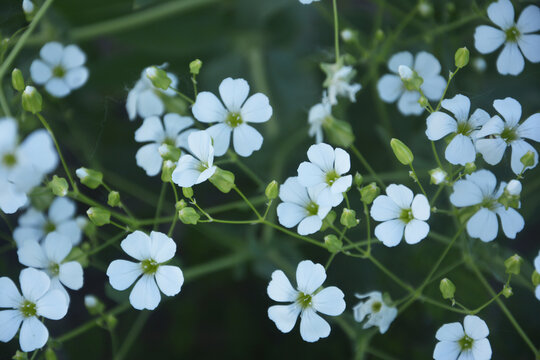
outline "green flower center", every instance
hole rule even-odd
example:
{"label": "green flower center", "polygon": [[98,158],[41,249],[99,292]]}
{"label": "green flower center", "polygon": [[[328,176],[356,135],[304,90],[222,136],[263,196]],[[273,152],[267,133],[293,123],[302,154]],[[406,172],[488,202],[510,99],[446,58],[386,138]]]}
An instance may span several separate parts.
{"label": "green flower center", "polygon": [[167,145],[174,147],[175,147],[176,144],[174,139],[169,138],[165,138],[163,142],[161,143]]}
{"label": "green flower center", "polygon": [[56,225],[50,221],[47,221],[44,226],[43,229],[43,231],[46,233],[44,234],[48,234],[56,230]]}
{"label": "green flower center", "polygon": [[374,302],[371,307],[372,308],[372,312],[374,313],[378,313],[381,309],[382,307],[382,303],[377,301],[378,302]]}
{"label": "green flower center", "polygon": [[301,292],[300,291],[297,300],[298,304],[300,305],[302,309],[305,309],[311,306],[312,302],[312,296],[308,294],[305,294]]}
{"label": "green flower center", "polygon": [[49,267],[49,271],[52,276],[58,276],[59,274],[59,264],[55,263],[50,263]]}
{"label": "green flower center", "polygon": [[29,318],[35,316],[36,316],[37,313],[36,304],[27,300],[23,300],[25,301],[21,304],[20,310],[22,314],[25,318]]}
{"label": "green flower center", "polygon": [[515,128],[505,127],[501,134],[500,135],[503,140],[508,144],[518,139],[518,137],[517,132]]}
{"label": "green flower center", "polygon": [[200,162],[197,169],[201,173],[209,168],[208,164],[203,162]]}
{"label": "green flower center", "polygon": [[480,207],[486,208],[489,210],[494,211],[497,206],[497,200],[493,199],[493,198],[488,196],[484,198],[480,205]]}
{"label": "green flower center", "polygon": [[17,162],[17,160],[14,154],[10,153],[8,153],[3,156],[2,161],[3,164],[8,167],[13,167]]}
{"label": "green flower center", "polygon": [[53,77],[62,78],[65,76],[66,72],[64,68],[60,65],[59,65],[55,67],[54,67],[52,71]]}
{"label": "green flower center", "polygon": [[506,39],[507,42],[517,42],[519,39],[521,35],[519,31],[516,26],[513,26],[505,31]]}
{"label": "green flower center", "polygon": [[315,203],[316,202],[311,201],[306,207],[306,210],[310,216],[319,214],[318,213],[319,206]]}
{"label": "green flower center", "polygon": [[466,122],[458,122],[457,130],[457,134],[462,134],[466,136],[468,136],[472,131],[473,130],[469,123],[465,121]]}
{"label": "green flower center", "polygon": [[414,219],[414,217],[411,209],[402,209],[400,215],[399,214],[399,219],[403,221],[403,222],[407,224],[408,223],[412,220]]}
{"label": "green flower center", "polygon": [[326,183],[330,186],[332,186],[335,181],[340,177],[335,170],[332,170],[326,173]]}
{"label": "green flower center", "polygon": [[474,341],[473,339],[466,335],[458,341],[459,344],[461,348],[461,350],[467,350],[472,349],[472,348]]}
{"label": "green flower center", "polygon": [[146,259],[141,262],[141,267],[144,274],[151,275],[157,272],[159,265],[157,262],[152,259]]}
{"label": "green flower center", "polygon": [[242,124],[243,122],[242,118],[240,114],[235,112],[229,112],[225,121],[226,124],[232,128],[234,128]]}

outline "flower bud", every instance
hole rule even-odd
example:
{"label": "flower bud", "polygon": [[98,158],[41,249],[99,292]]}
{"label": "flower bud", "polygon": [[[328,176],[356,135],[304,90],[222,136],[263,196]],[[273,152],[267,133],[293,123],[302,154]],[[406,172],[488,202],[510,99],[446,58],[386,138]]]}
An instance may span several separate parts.
{"label": "flower bud", "polygon": [[111,330],[115,328],[117,324],[118,320],[117,319],[114,315],[110,314],[107,314],[104,318],[104,319],[107,329]]}
{"label": "flower bud", "polygon": [[182,223],[187,224],[193,224],[193,225],[197,224],[198,220],[200,219],[200,215],[196,212],[194,208],[189,207],[185,207],[180,210],[179,209],[178,216]]}
{"label": "flower bud", "polygon": [[456,288],[452,281],[447,278],[445,278],[440,281],[440,285],[439,287],[442,295],[444,299],[453,299],[454,297],[455,292]]}
{"label": "flower bud", "polygon": [[102,184],[103,174],[98,171],[82,167],[78,169],[77,168],[76,173],[77,177],[79,177],[81,183],[85,185],[91,189],[95,189]]}
{"label": "flower bud", "polygon": [[111,191],[108,196],[108,199],[107,204],[112,207],[116,207],[120,206],[121,203],[120,196],[119,192],[115,191]]}
{"label": "flower bud", "polygon": [[337,217],[337,214],[334,212],[336,211],[331,210],[323,220],[323,222],[320,230],[321,232],[325,231],[328,227],[332,226],[334,222]]}
{"label": "flower bud", "polygon": [[508,285],[506,283],[502,291],[502,295],[506,297],[504,298],[508,298],[513,295],[513,293],[512,288]]}
{"label": "flower bud", "polygon": [[97,315],[101,313],[105,310],[105,306],[96,296],[92,295],[86,295],[84,298],[84,303],[86,308],[91,315]]}
{"label": "flower bud", "polygon": [[19,350],[17,350],[15,354],[12,358],[14,360],[28,360],[28,356],[27,353],[23,352]]}
{"label": "flower bud", "polygon": [[536,270],[532,272],[531,280],[532,282],[535,287],[540,285],[540,272],[539,274]]}
{"label": "flower bud", "polygon": [[529,167],[533,167],[535,163],[535,154],[530,149],[526,154],[522,156],[520,160],[521,162],[524,166],[524,170]]}
{"label": "flower bud", "polygon": [[175,204],[175,208],[178,212],[179,211],[184,208],[187,207],[187,204],[183,199],[179,201]]}
{"label": "flower bud", "polygon": [[519,255],[515,254],[514,255],[505,260],[504,263],[506,270],[505,272],[508,274],[512,274],[517,275],[520,273],[520,269],[522,262],[523,264],[523,260]]}
{"label": "flower bud", "polygon": [[398,68],[398,72],[401,79],[406,89],[410,91],[419,91],[422,84],[424,80],[418,74],[406,65],[400,65]]}
{"label": "flower bud", "polygon": [[511,208],[516,208],[516,209],[520,207],[520,195],[522,188],[521,184],[518,180],[512,179],[506,186],[503,193],[497,201],[502,204],[506,209]]}
{"label": "flower bud", "polygon": [[228,193],[235,185],[234,180],[235,182],[235,177],[233,173],[229,171],[224,170],[217,167],[215,172],[209,179],[210,182],[219,189],[222,193]]}
{"label": "flower bud", "polygon": [[68,184],[66,180],[66,179],[59,177],[56,175],[54,175],[52,181],[48,183],[49,188],[52,190],[53,194],[57,196],[62,197],[66,196],[68,192]]}
{"label": "flower bud", "polygon": [[92,222],[94,224],[97,226],[102,226],[110,223],[110,218],[111,214],[108,210],[96,207],[92,207],[87,210],[87,214],[89,218]]}
{"label": "flower bud", "polygon": [[378,42],[382,41],[384,39],[385,35],[384,31],[381,29],[377,29],[375,33],[375,40]]}
{"label": "flower bud", "polygon": [[39,113],[42,109],[42,97],[36,89],[32,86],[26,86],[22,95],[22,106],[24,110],[30,112],[34,114]]}
{"label": "flower bud", "polygon": [[469,50],[465,47],[458,49],[455,54],[455,66],[458,68],[462,68],[466,66],[469,62]]}
{"label": "flower bud", "polygon": [[269,183],[265,190],[265,195],[268,200],[271,200],[276,199],[279,193],[279,186],[277,182],[278,181],[273,180],[273,181]]}
{"label": "flower bud", "polygon": [[164,182],[171,182],[172,180],[172,174],[176,167],[176,163],[170,160],[165,160],[162,165],[161,180]]}
{"label": "flower bud", "polygon": [[170,160],[174,162],[177,162],[181,155],[182,151],[178,148],[174,146],[167,144],[161,144],[163,145],[159,146],[158,151],[160,154],[163,160]]}
{"label": "flower bud", "polygon": [[363,181],[363,176],[358,172],[356,172],[353,179],[354,184],[358,187],[360,187],[362,185]]}
{"label": "flower bud", "polygon": [[404,165],[409,165],[413,162],[414,158],[414,157],[410,149],[401,141],[397,139],[393,138],[390,142],[391,147],[397,159]]}
{"label": "flower bud", "polygon": [[146,76],[152,83],[154,87],[164,90],[167,90],[172,82],[172,81],[164,70],[156,67],[157,66],[152,66],[145,69]]}
{"label": "flower bud", "polygon": [[412,69],[409,67],[405,65],[399,65],[398,70],[399,75],[402,81],[407,81],[412,80],[414,74]]}
{"label": "flower bud", "polygon": [[347,228],[351,228],[357,225],[358,225],[359,221],[360,220],[356,219],[356,214],[354,210],[350,209],[344,208],[342,212],[342,214],[340,218],[340,223]]}
{"label": "flower bud", "polygon": [[189,63],[190,73],[193,75],[198,75],[202,66],[203,63],[202,62],[200,59],[196,59]]}
{"label": "flower bud", "polygon": [[429,171],[430,177],[431,177],[430,182],[432,184],[439,185],[447,181],[447,173],[443,170],[440,168],[436,168]]}
{"label": "flower bud", "polygon": [[349,42],[354,41],[357,37],[355,31],[349,28],[345,28],[347,29],[342,30],[340,34],[343,41],[345,42]]}
{"label": "flower bud", "polygon": [[515,196],[519,196],[521,192],[522,188],[520,181],[513,179],[507,185],[505,190],[511,195]]}
{"label": "flower bud", "polygon": [[323,128],[325,133],[328,137],[328,142],[336,146],[347,148],[354,142],[355,138],[352,129],[351,125],[347,122],[342,120],[338,120],[330,116],[325,119],[323,123]]}
{"label": "flower bud", "polygon": [[428,108],[429,104],[429,100],[423,95],[421,95],[418,101],[418,102],[422,108]]}
{"label": "flower bud", "polygon": [[433,6],[429,3],[425,1],[421,1],[418,5],[418,10],[421,16],[426,17],[427,17],[433,13]]}
{"label": "flower bud", "polygon": [[374,182],[373,182],[365,186],[360,189],[361,199],[361,201],[368,205],[372,203],[375,198],[380,194],[380,190],[376,183]]}
{"label": "flower bud", "polygon": [[23,91],[25,87],[24,83],[24,79],[21,71],[17,68],[15,68],[12,72],[12,84],[13,88],[17,91]]}
{"label": "flower bud", "polygon": [[193,189],[190,187],[183,187],[182,190],[183,195],[185,198],[192,199],[193,197]]}
{"label": "flower bud", "polygon": [[476,171],[477,168],[475,163],[474,162],[470,162],[465,165],[464,172],[465,174],[469,175]]}
{"label": "flower bud", "polygon": [[25,15],[27,21],[30,22],[31,22],[37,11],[37,10],[34,4],[31,0],[23,0],[22,4],[22,8]]}
{"label": "flower bud", "polygon": [[334,253],[339,252],[341,249],[343,245],[342,240],[339,239],[336,235],[332,234],[331,234],[324,237],[324,242],[329,252]]}

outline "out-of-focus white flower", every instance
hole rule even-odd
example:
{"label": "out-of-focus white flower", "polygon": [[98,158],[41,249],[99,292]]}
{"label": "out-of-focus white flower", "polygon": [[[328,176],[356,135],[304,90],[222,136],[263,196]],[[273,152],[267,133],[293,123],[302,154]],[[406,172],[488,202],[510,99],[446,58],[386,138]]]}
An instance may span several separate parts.
{"label": "out-of-focus white flower", "polygon": [[321,64],[321,67],[327,76],[322,86],[327,87],[329,102],[333,105],[337,104],[337,97],[339,96],[348,97],[351,102],[356,102],[356,93],[363,87],[358,83],[351,83],[356,74],[356,70],[351,66],[344,66],[340,60],[336,64]]}
{"label": "out-of-focus white flower", "polygon": [[464,320],[463,326],[458,322],[451,323],[443,325],[436,333],[436,337],[439,341],[434,349],[433,358],[436,360],[455,360],[459,359],[478,360],[491,360],[492,352],[488,338],[489,330],[485,322],[477,316],[467,315]]}
{"label": "out-of-focus white flower", "polygon": [[440,168],[436,168],[429,171],[429,173],[431,178],[430,182],[433,184],[438,185],[443,183],[447,181],[447,175],[448,175],[445,171]]}
{"label": "out-of-focus white flower", "polygon": [[195,131],[190,134],[188,138],[189,149],[194,156],[187,154],[183,155],[178,162],[178,164],[172,174],[172,178],[173,182],[182,187],[189,187],[203,182],[210,178],[215,172],[217,168],[213,165],[214,157],[214,149],[212,145],[212,140],[209,134],[205,131]]}
{"label": "out-of-focus white flower", "polygon": [[[534,264],[535,270],[537,273],[540,273],[540,250],[537,256],[534,260]],[[535,295],[538,300],[540,300],[540,284],[536,286],[535,291]]]}
{"label": "out-of-focus white flower", "polygon": [[384,334],[396,317],[398,312],[396,307],[387,306],[384,301],[381,292],[375,291],[365,294],[355,294],[356,298],[363,299],[368,298],[368,299],[359,303],[353,308],[354,318],[356,322],[362,322],[367,316],[368,320],[363,326],[364,329],[374,326],[379,327],[380,334]]}
{"label": "out-of-focus white flower", "polygon": [[308,116],[308,122],[310,126],[308,133],[310,137],[315,137],[315,142],[320,144],[323,140],[323,126],[326,120],[332,117],[332,106],[325,91],[321,103],[315,105],[310,108]]}

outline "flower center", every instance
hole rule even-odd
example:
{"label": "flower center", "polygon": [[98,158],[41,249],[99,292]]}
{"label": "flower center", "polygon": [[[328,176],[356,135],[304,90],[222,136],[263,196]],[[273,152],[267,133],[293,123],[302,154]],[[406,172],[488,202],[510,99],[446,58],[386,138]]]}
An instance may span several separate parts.
{"label": "flower center", "polygon": [[59,275],[59,264],[51,262],[49,266],[49,270],[50,274],[54,277]]}
{"label": "flower center", "polygon": [[515,128],[505,127],[501,134],[500,135],[503,140],[508,144],[518,139],[518,136],[516,131]]}
{"label": "flower center", "polygon": [[481,203],[480,206],[489,210],[493,211],[496,209],[497,205],[497,200],[493,199],[492,197],[486,196]]}
{"label": "flower center", "polygon": [[48,234],[56,230],[56,225],[50,221],[47,221],[43,227],[43,232],[44,230],[45,234]]}
{"label": "flower center", "polygon": [[173,148],[176,144],[174,139],[169,138],[165,138],[163,142],[161,143],[166,145],[173,146]]}
{"label": "flower center", "polygon": [[506,39],[507,42],[517,42],[521,35],[519,30],[518,30],[516,26],[513,26],[505,31]]}
{"label": "flower center", "polygon": [[301,292],[300,291],[297,300],[297,301],[303,310],[311,306],[312,300],[312,296],[308,294],[305,294]]}
{"label": "flower center", "polygon": [[340,177],[335,170],[332,170],[326,173],[326,183],[330,186],[332,186],[335,181]]}
{"label": "flower center", "polygon": [[371,307],[372,308],[372,312],[374,313],[378,313],[381,309],[382,307],[382,303],[377,301],[378,302],[374,302]]}
{"label": "flower center", "polygon": [[412,220],[414,219],[414,217],[411,209],[402,209],[399,218],[400,220],[407,224],[408,223]]}
{"label": "flower center", "polygon": [[318,213],[318,210],[319,206],[314,202],[312,201],[306,206],[306,210],[310,216],[319,214]]}
{"label": "flower center", "polygon": [[200,162],[198,166],[197,170],[201,173],[208,169],[209,167],[207,163],[201,162]]}
{"label": "flower center", "polygon": [[457,130],[457,134],[462,134],[466,136],[467,136],[472,132],[472,128],[468,122],[458,122]]}
{"label": "flower center", "polygon": [[60,65],[59,65],[55,67],[54,67],[52,71],[53,77],[62,78],[64,77],[66,72],[64,68]]}
{"label": "flower center", "polygon": [[159,264],[155,261],[152,259],[146,259],[141,262],[141,266],[143,273],[150,275],[155,274],[159,267]]}
{"label": "flower center", "polygon": [[37,312],[36,308],[36,304],[27,300],[23,300],[25,301],[21,304],[20,311],[25,318],[29,318],[35,316]]}
{"label": "flower center", "polygon": [[17,160],[14,154],[10,153],[8,153],[4,155],[2,159],[2,163],[7,167],[13,167],[17,162]]}
{"label": "flower center", "polygon": [[458,341],[459,344],[461,348],[461,350],[468,350],[472,348],[474,341],[473,339],[466,335]]}
{"label": "flower center", "polygon": [[225,121],[226,124],[232,128],[234,128],[242,124],[243,122],[242,118],[240,114],[235,112],[229,112]]}

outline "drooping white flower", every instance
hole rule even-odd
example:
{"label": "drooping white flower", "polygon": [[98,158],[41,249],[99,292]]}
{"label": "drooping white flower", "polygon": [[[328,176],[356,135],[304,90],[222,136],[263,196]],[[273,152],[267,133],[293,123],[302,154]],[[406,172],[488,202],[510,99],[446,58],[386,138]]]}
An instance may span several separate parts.
{"label": "drooping white flower", "polygon": [[81,264],[76,261],[66,261],[66,257],[70,254],[72,248],[72,244],[69,238],[57,233],[49,233],[41,245],[35,240],[25,240],[17,252],[20,264],[46,272],[51,280],[50,288],[60,290],[65,296],[69,304],[69,296],[64,286],[74,290],[79,290],[83,285],[83,270]]}
{"label": "drooping white flower", "polygon": [[398,312],[396,307],[388,306],[384,301],[381,292],[375,291],[365,294],[355,294],[356,298],[363,299],[368,298],[367,300],[360,302],[353,308],[354,318],[356,322],[362,322],[367,316],[368,320],[363,326],[363,330],[373,326],[378,326],[381,334],[384,334],[397,316]]}
{"label": "drooping white flower", "polygon": [[522,113],[522,109],[520,103],[512,98],[508,97],[502,100],[495,100],[493,106],[502,117],[504,121],[498,116],[495,116],[485,123],[482,128],[476,135],[478,139],[475,146],[489,165],[497,165],[501,160],[508,145],[512,148],[511,161],[511,168],[515,174],[520,174],[524,169],[523,163],[519,160],[529,151],[534,152],[534,164],[531,168],[536,166],[538,162],[538,152],[523,138],[532,140],[536,142],[540,142],[540,113],[533,114],[520,124],[519,123]]}
{"label": "drooping white flower", "polygon": [[156,88],[146,74],[146,70],[152,67],[148,67],[143,70],[139,79],[133,88],[128,93],[126,104],[126,110],[131,121],[133,121],[138,115],[142,118],[147,118],[153,116],[161,116],[165,111],[165,105],[160,97],[171,97],[176,95],[175,91],[171,88],[176,88],[178,82],[177,78],[174,74],[167,72],[167,75],[171,81],[170,88],[166,90]]}
{"label": "drooping white flower", "polygon": [[440,75],[441,67],[440,63],[432,54],[425,52],[419,52],[413,61],[413,55],[406,51],[394,54],[388,62],[388,68],[393,74],[386,74],[378,81],[377,88],[380,96],[382,100],[388,103],[392,103],[398,100],[398,108],[401,113],[405,115],[420,115],[424,110],[418,102],[420,98],[420,93],[412,88],[407,88],[407,82],[402,81],[398,74],[398,70],[400,65],[406,66],[423,78],[423,82],[420,87],[425,96],[430,100],[439,100],[443,93],[446,83],[445,79]]}
{"label": "drooping white flower", "polygon": [[326,78],[323,84],[323,86],[327,88],[328,92],[328,98],[331,105],[335,105],[338,103],[337,98],[339,96],[348,97],[351,102],[356,102],[356,93],[363,87],[358,83],[351,83],[356,74],[356,70],[351,66],[345,66],[340,60],[336,63],[332,64],[321,64],[321,68],[326,74]]}
{"label": "drooping white flower", "polygon": [[163,121],[157,116],[152,116],[144,119],[143,124],[139,127],[135,133],[135,140],[138,142],[151,142],[143,146],[137,151],[136,156],[137,165],[144,169],[148,176],[155,176],[161,171],[163,162],[163,154],[169,151],[168,147],[177,148],[187,148],[187,141],[189,134],[194,130],[185,130],[195,123],[191,117],[181,116],[174,113],[168,113],[163,117]]}
{"label": "drooping white flower", "polygon": [[350,156],[346,151],[340,148],[335,149],[331,146],[324,143],[314,145],[310,146],[307,153],[309,162],[302,162],[298,168],[298,182],[302,185],[310,189],[314,190],[318,197],[318,204],[325,206],[337,206],[343,201],[343,193],[352,185],[352,175],[345,175],[350,169]]}
{"label": "drooping white flower", "polygon": [[0,341],[8,342],[15,336],[20,326],[19,342],[22,351],[29,352],[44,346],[50,334],[38,317],[43,317],[53,320],[58,320],[64,317],[67,312],[68,304],[64,295],[57,289],[50,289],[50,280],[44,272],[32,268],[28,268],[21,271],[19,279],[22,295],[12,280],[6,277],[0,277],[0,308],[9,308],[9,310],[0,310]]}
{"label": "drooping white flower", "polygon": [[188,138],[188,144],[190,152],[195,156],[185,154],[180,158],[176,167],[172,174],[172,178],[173,182],[182,187],[189,187],[203,182],[210,178],[215,172],[217,168],[213,163],[214,157],[214,149],[212,145],[212,140],[207,131],[195,131],[190,134]]}
{"label": "drooping white flower", "polygon": [[457,207],[468,207],[473,206],[476,211],[467,222],[466,226],[469,236],[488,242],[496,238],[498,231],[497,215],[499,216],[504,234],[509,238],[514,239],[517,233],[523,229],[524,225],[523,217],[512,207],[506,208],[498,201],[499,197],[503,194],[506,183],[502,182],[498,189],[496,190],[497,180],[494,174],[487,170],[480,170],[468,175],[464,179],[457,181],[454,185],[453,192],[450,197],[451,203]]}
{"label": "drooping white flower", "polygon": [[[540,250],[537,256],[534,260],[534,264],[535,270],[537,273],[540,273]],[[535,291],[535,295],[538,300],[540,300],[540,284],[536,286]]]}
{"label": "drooping white flower", "polygon": [[261,93],[256,93],[248,98],[249,90],[249,84],[243,79],[226,78],[220,83],[219,92],[223,103],[213,94],[209,92],[200,92],[197,97],[192,109],[194,116],[198,121],[205,123],[217,123],[206,130],[213,140],[214,151],[216,156],[222,156],[228,149],[232,132],[234,150],[238,155],[246,157],[261,148],[263,141],[262,135],[247,123],[262,123],[268,121],[272,115],[272,109],[267,96]]}
{"label": "drooping white flower", "polygon": [[140,310],[145,309],[152,310],[156,308],[161,300],[160,289],[166,296],[173,296],[179,293],[184,280],[182,272],[179,267],[163,264],[174,257],[176,250],[176,244],[173,240],[162,233],[152,231],[150,236],[140,231],[135,231],[124,239],[121,243],[122,249],[129,255],[140,262],[134,262],[123,260],[113,260],[106,271],[111,285],[116,290],[126,290],[138,279],[129,296],[130,302],[134,308]]}
{"label": "drooping white flower", "polygon": [[429,232],[430,228],[426,221],[430,218],[430,207],[427,198],[422,194],[417,194],[413,199],[413,193],[407,186],[392,184],[386,188],[386,195],[379,195],[374,201],[370,213],[372,218],[377,221],[382,221],[382,223],[376,226],[374,233],[377,238],[386,246],[391,247],[398,245],[403,237],[408,244],[416,244],[425,238]]}
{"label": "drooping white flower", "polygon": [[315,137],[315,142],[320,144],[323,140],[323,125],[327,119],[332,118],[332,106],[325,91],[321,103],[315,105],[310,108],[308,116],[308,122],[310,126],[308,133],[310,137]]}
{"label": "drooping white flower", "polygon": [[49,208],[47,216],[32,207],[19,217],[19,226],[14,230],[13,237],[19,247],[26,241],[32,241],[39,242],[44,239],[47,234],[58,234],[64,236],[71,241],[72,246],[80,243],[82,236],[82,231],[74,217],[76,212],[76,205],[72,200],[62,197],[58,197],[54,199]]}
{"label": "drooping white flower", "polygon": [[279,196],[282,201],[277,207],[277,213],[280,224],[288,228],[298,225],[297,231],[301,235],[307,235],[312,234],[320,230],[323,220],[331,209],[331,206],[321,206],[318,202],[318,193],[313,189],[308,189],[300,184],[297,177],[289,177],[280,188],[279,192]]}
{"label": "drooping white flower", "polygon": [[517,23],[514,22],[514,9],[510,0],[499,0],[490,4],[487,10],[488,15],[491,21],[501,29],[490,26],[482,25],[477,27],[474,35],[476,48],[480,53],[485,54],[493,52],[504,44],[503,50],[498,57],[497,62],[497,69],[500,74],[505,75],[517,75],[521,73],[524,67],[524,61],[523,56],[533,63],[540,63],[540,35],[536,34],[530,34],[540,30],[540,8],[533,5],[527,6],[523,11],[519,17]]}
{"label": "drooping white flower", "polygon": [[438,140],[450,134],[453,136],[445,151],[445,158],[452,164],[466,165],[467,163],[474,162],[476,157],[476,149],[474,145],[476,138],[476,133],[490,118],[489,114],[481,109],[476,109],[469,118],[470,104],[469,97],[459,94],[451,99],[446,99],[442,101],[441,106],[453,114],[453,117],[441,111],[434,112],[428,116],[426,134],[428,138],[433,141]]}
{"label": "drooping white flower", "polygon": [[14,118],[0,118],[0,208],[6,213],[14,213],[27,202],[27,198],[26,194],[34,187],[40,184],[45,174],[48,174],[56,168],[58,162],[58,158],[52,141],[49,134],[44,130],[37,130],[28,135],[22,143],[18,143],[17,124]]}
{"label": "drooping white flower", "polygon": [[330,326],[317,312],[332,316],[338,316],[344,311],[346,306],[343,292],[335,286],[328,287],[318,291],[326,279],[326,273],[324,267],[309,260],[304,260],[298,264],[296,274],[297,290],[294,289],[283,271],[277,270],[272,273],[272,278],[267,289],[268,296],[275,301],[292,303],[287,305],[273,305],[268,310],[268,316],[276,325],[278,329],[284,333],[288,333],[294,328],[297,319],[300,314],[300,332],[302,339],[308,342],[313,342],[326,337],[330,334]]}
{"label": "drooping white flower", "polygon": [[85,53],[76,45],[70,45],[64,46],[57,42],[50,42],[41,47],[40,54],[41,59],[37,59],[32,62],[30,69],[32,80],[37,84],[44,85],[47,92],[53,96],[60,98],[67,96],[70,92],[79,88],[85,84],[89,75],[88,69],[84,66],[86,59]]}
{"label": "drooping white flower", "polygon": [[434,360],[465,360],[491,360],[492,352],[488,338],[489,330],[485,322],[477,316],[471,315],[467,315],[464,319],[463,326],[458,322],[451,323],[443,325],[436,333],[436,337],[439,341],[434,350],[433,356]]}

